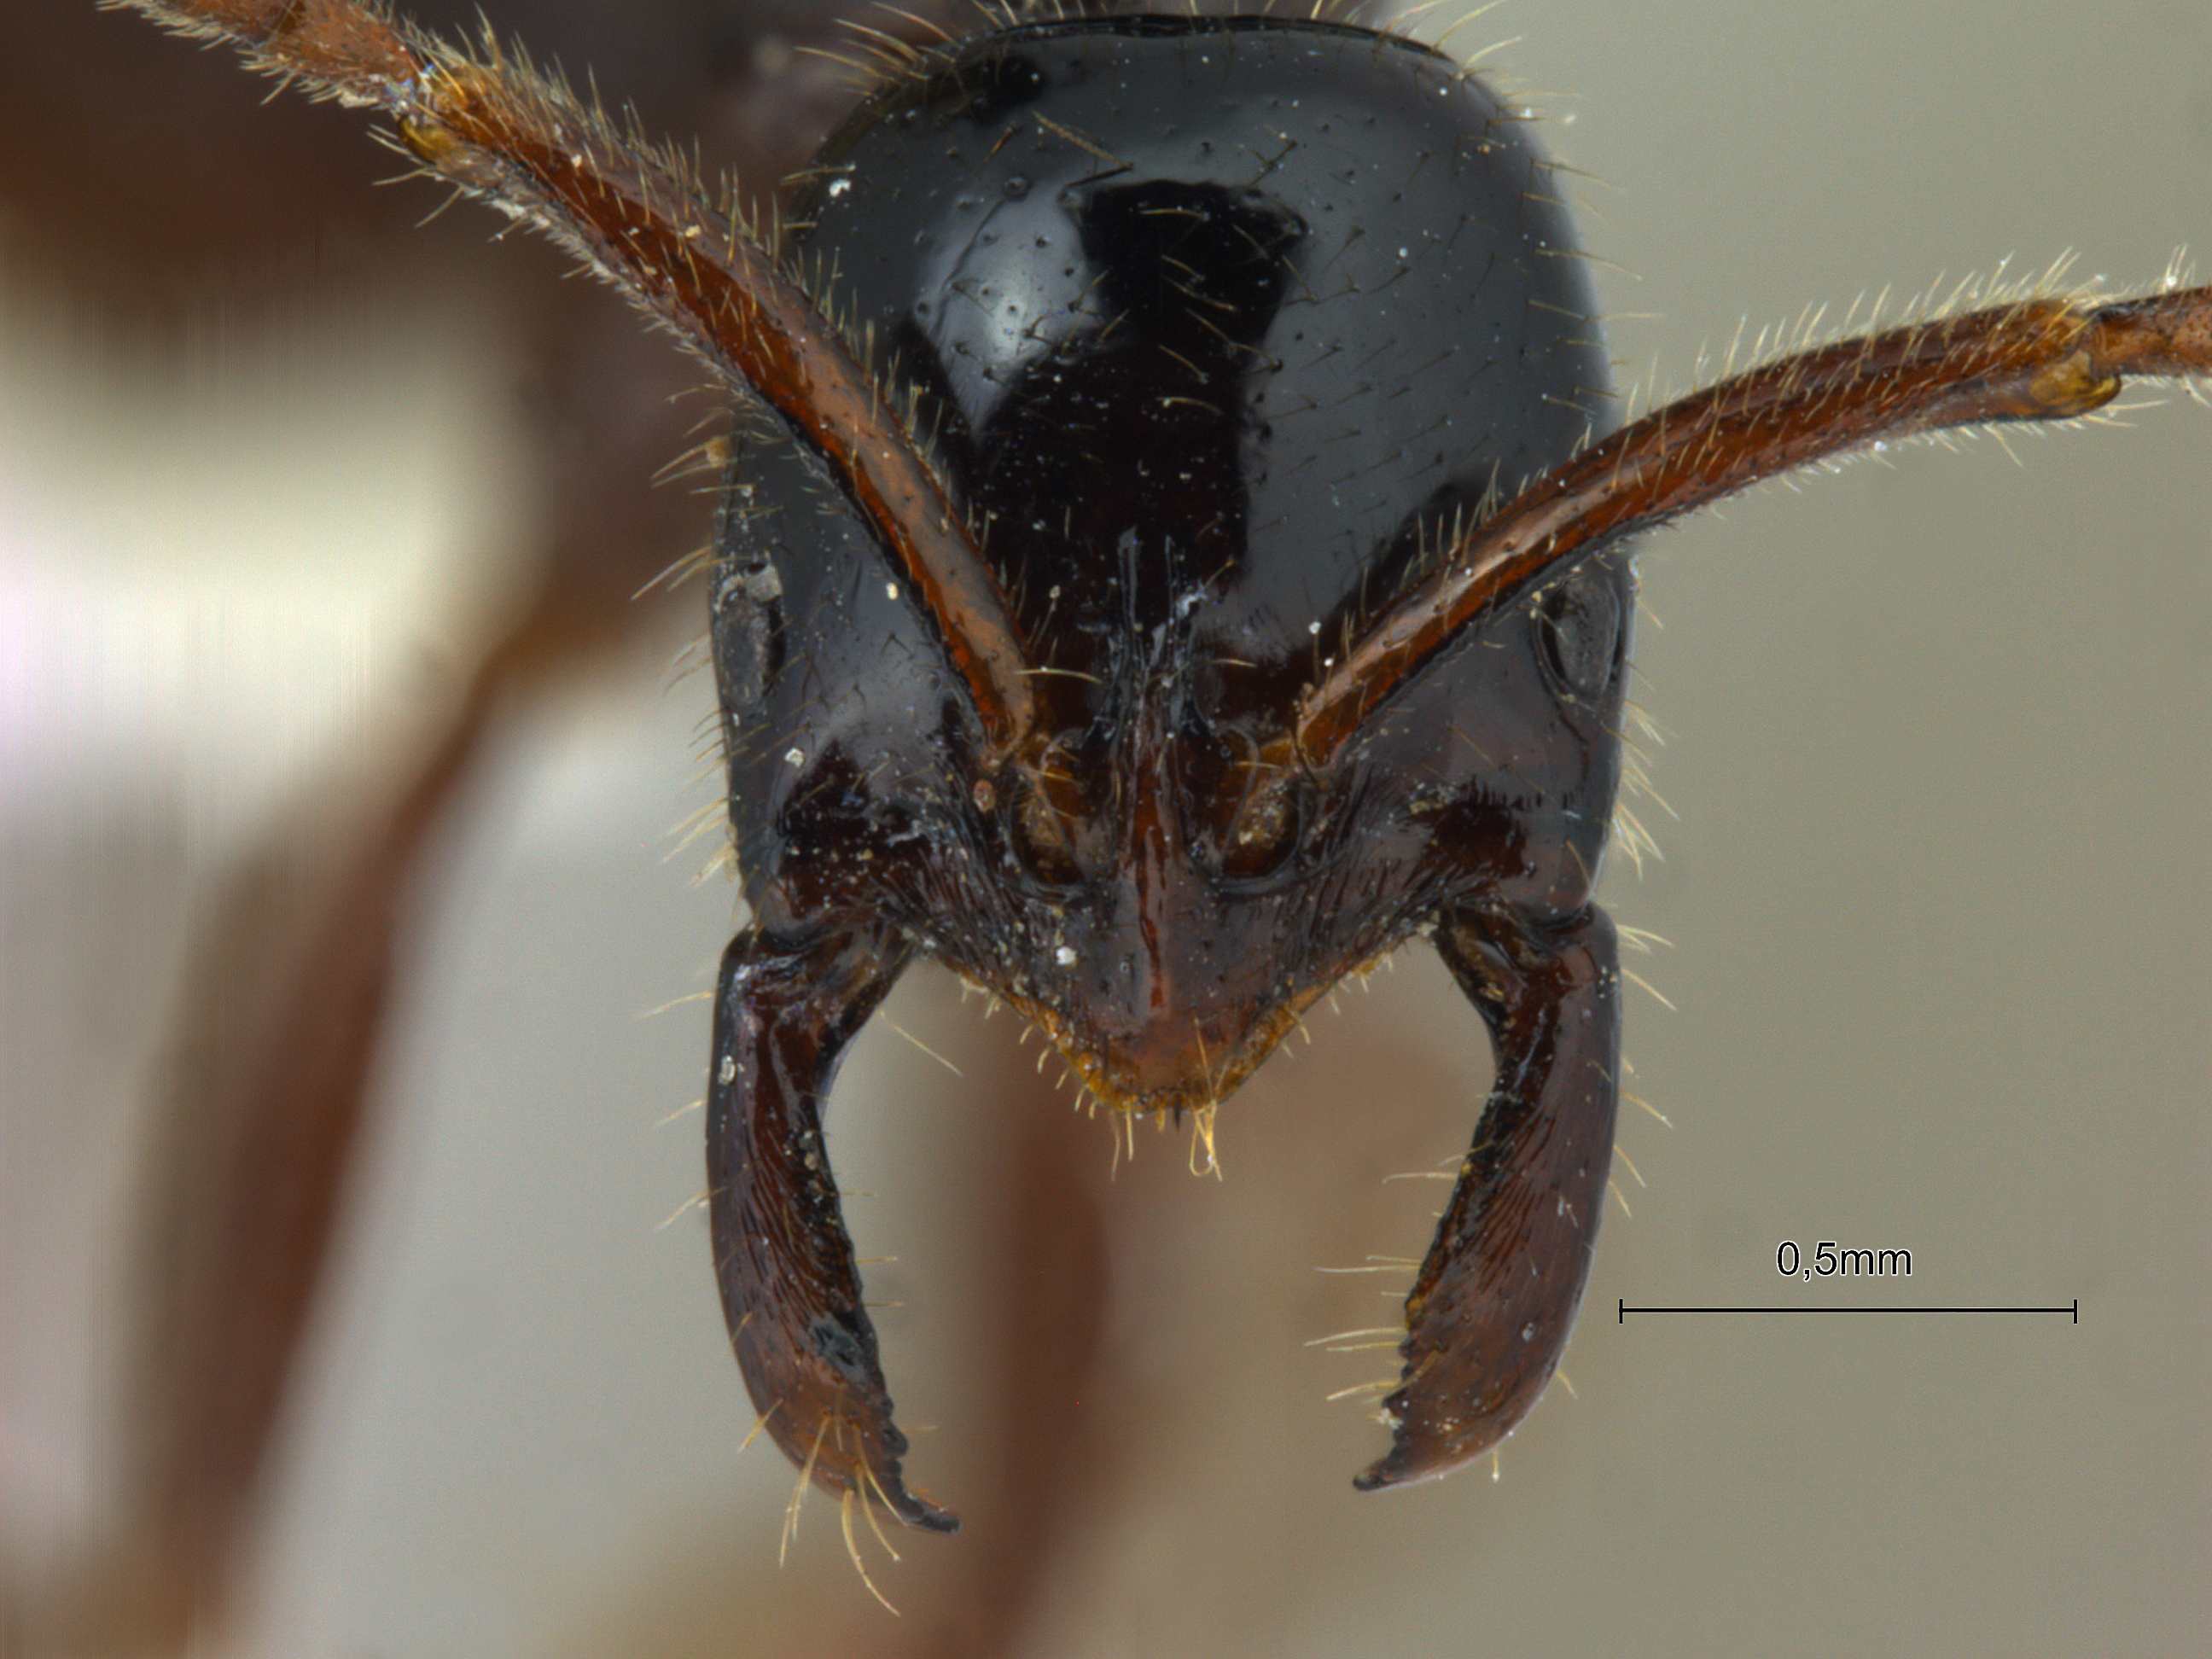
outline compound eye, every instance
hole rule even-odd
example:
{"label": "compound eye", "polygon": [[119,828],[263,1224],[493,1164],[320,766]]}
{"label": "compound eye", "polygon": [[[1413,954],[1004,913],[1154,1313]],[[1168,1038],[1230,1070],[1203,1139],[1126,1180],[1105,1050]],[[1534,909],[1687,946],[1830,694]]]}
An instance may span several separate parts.
{"label": "compound eye", "polygon": [[1063,889],[1079,885],[1084,876],[1077,854],[1078,818],[1081,803],[1075,799],[1073,779],[1047,772],[1024,769],[1012,780],[1007,811],[1007,838],[1018,862],[1032,878],[1048,888]]}
{"label": "compound eye", "polygon": [[1310,812],[1310,786],[1299,772],[1273,767],[1255,772],[1253,786],[1244,793],[1220,841],[1218,853],[1221,873],[1231,880],[1250,881],[1270,876],[1284,867],[1296,851]]}
{"label": "compound eye", "polygon": [[1537,604],[1534,624],[1540,655],[1559,691],[1571,699],[1595,701],[1605,692],[1613,679],[1621,635],[1621,611],[1613,570],[1602,563],[1584,566],[1546,592]]}

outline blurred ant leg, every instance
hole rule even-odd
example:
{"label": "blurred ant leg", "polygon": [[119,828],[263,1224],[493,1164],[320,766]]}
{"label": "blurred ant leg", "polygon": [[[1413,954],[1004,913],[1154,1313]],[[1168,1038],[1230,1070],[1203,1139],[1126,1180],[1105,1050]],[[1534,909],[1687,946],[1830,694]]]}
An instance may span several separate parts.
{"label": "blurred ant leg", "polygon": [[1387,608],[1300,704],[1296,743],[1306,760],[1318,764],[1337,751],[1371,713],[1478,618],[1511,605],[1533,585],[1613,544],[1764,480],[1880,441],[1995,422],[2063,421],[2091,415],[2115,398],[2126,381],[2212,376],[2212,288],[2175,289],[2119,303],[2039,298],[1848,341],[1779,360],[1662,408],[1613,434],[1521,490],[1437,561],[1434,572]]}
{"label": "blurred ant leg", "polygon": [[1584,1290],[1610,1169],[1619,1079],[1620,986],[1614,927],[1595,907],[1577,920],[1556,926],[1490,911],[1448,913],[1436,935],[1440,955],[1491,1030],[1498,1073],[1449,1203],[1407,1300],[1401,1384],[1382,1405],[1394,1431],[1392,1449],[1356,1480],[1366,1491],[1441,1475],[1498,1443],[1532,1409],[1556,1369]]}
{"label": "blurred ant leg", "polygon": [[907,1491],[900,1465],[908,1443],[896,1426],[823,1134],[822,1109],[848,1044],[890,990],[906,962],[893,944],[854,933],[833,933],[814,943],[787,949],[757,927],[737,937],[724,957],[717,1002],[708,1101],[708,1150],[712,1238],[724,1310],[741,1370],[764,1428],[788,1458],[826,1490],[881,1504],[907,1526],[955,1531],[957,1518]]}
{"label": "blurred ant leg", "polygon": [[[134,1565],[149,1577],[153,1618],[219,1621],[265,1480],[268,1456],[324,1276],[356,1146],[368,1126],[370,1084],[398,972],[406,908],[503,702],[611,637],[576,612],[559,587],[549,587],[481,661],[458,706],[407,764],[368,787],[368,800],[334,830],[328,809],[288,814],[230,879],[190,960],[186,1001],[171,1029],[160,1136],[153,1152],[140,1346],[130,1426],[136,1441]],[[362,825],[337,857],[303,876],[299,837],[340,835]]]}
{"label": "blurred ant leg", "polygon": [[616,286],[737,389],[755,393],[837,481],[936,621],[948,659],[964,680],[995,760],[1007,759],[1035,725],[1029,663],[1006,591],[926,452],[904,398],[883,386],[854,344],[820,311],[802,281],[725,204],[712,200],[678,157],[620,131],[490,40],[474,58],[359,0],[120,0],[181,33],[236,45],[253,66],[354,106],[377,109],[396,123],[401,143],[428,172],[544,232]]}
{"label": "blurred ant leg", "polygon": [[331,833],[325,811],[289,813],[226,886],[213,920],[189,957],[188,1000],[173,1028],[153,1169],[160,1222],[147,1241],[146,1342],[133,1370],[153,1571],[173,1575],[177,1589],[218,1619],[329,1252],[394,980],[396,933],[415,876],[479,747],[492,697],[483,677],[336,866],[301,879],[294,836]]}

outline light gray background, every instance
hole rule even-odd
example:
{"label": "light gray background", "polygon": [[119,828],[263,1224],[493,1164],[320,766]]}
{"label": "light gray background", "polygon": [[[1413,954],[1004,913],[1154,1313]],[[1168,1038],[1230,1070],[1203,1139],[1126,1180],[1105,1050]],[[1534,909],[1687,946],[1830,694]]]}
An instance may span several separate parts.
{"label": "light gray background", "polygon": [[[1674,736],[1657,766],[1666,863],[1607,881],[1615,915],[1677,941],[1646,973],[1680,1012],[1633,996],[1627,1053],[1673,1131],[1627,1109],[1622,1140],[1650,1184],[1607,1217],[1566,1400],[1553,1393],[1488,1474],[1372,1500],[1348,1486],[1381,1431],[1326,1392],[1385,1368],[1304,1349],[1304,1339],[1390,1317],[1370,1279],[1322,1279],[1312,1267],[1418,1249],[1440,1187],[1378,1184],[1462,1144],[1484,1080],[1479,1024],[1419,951],[1223,1111],[1220,1187],[1151,1136],[1109,1188],[1104,1129],[1071,1120],[1077,1183],[1112,1227],[1114,1397],[1091,1405],[1117,1473],[1056,1565],[1026,1652],[2177,1653],[2208,1621],[2206,1107],[2212,891],[2205,861],[2212,415],[2173,394],[2135,429],[1907,453],[1741,501],[1650,545],[1638,694]],[[872,1570],[909,1619],[895,1626],[865,1602],[818,1498],[786,1569],[774,1553],[792,1472],[764,1445],[734,1455],[751,1418],[720,1330],[697,1216],[654,1230],[701,1182],[696,1117],[654,1127],[700,1089],[706,1012],[633,1016],[707,984],[731,900],[658,860],[708,687],[663,690],[658,645],[623,681],[518,722],[441,880],[381,1091],[391,1112],[260,1576],[258,1653],[899,1652],[941,1601],[989,1594],[937,1540]],[[330,296],[330,314],[229,319],[204,362],[119,368],[64,296],[0,290],[0,453],[18,632],[3,854],[9,1532],[48,1540],[97,1510],[112,1255],[135,1107],[196,877],[334,737],[373,728],[453,601],[438,560],[501,511],[491,369],[457,322],[495,315],[497,283],[554,280],[552,258],[489,253],[483,294]],[[2083,251],[2083,270],[2148,284],[2184,240],[2212,257],[2212,15],[2193,1],[1821,6],[1518,0],[1457,36],[1538,93],[1557,151],[1615,187],[1583,191],[1600,278],[1620,356],[1682,386],[1698,344],[1869,290]],[[874,1279],[894,1388],[920,1436],[914,1474],[957,1505],[990,1450],[961,1357],[997,1316],[970,1294],[1009,1115],[1059,1110],[1013,1041],[922,974],[889,1012],[968,1074],[956,1080],[878,1024],[845,1076],[835,1148],[864,1251],[902,1257]],[[2069,1302],[2082,1320],[1613,1322],[1614,1302]],[[1776,1279],[1779,1238],[1911,1249],[1910,1283],[1822,1288]],[[337,320],[345,384],[324,384],[307,351]]]}

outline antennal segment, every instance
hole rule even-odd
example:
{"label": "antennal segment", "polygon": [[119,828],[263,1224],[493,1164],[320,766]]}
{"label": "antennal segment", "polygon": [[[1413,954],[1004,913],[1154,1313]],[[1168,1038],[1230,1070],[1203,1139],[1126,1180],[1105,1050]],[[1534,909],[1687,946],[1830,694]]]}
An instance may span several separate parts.
{"label": "antennal segment", "polygon": [[1525,489],[1462,538],[1430,575],[1379,615],[1298,706],[1294,742],[1308,763],[1325,764],[1368,719],[1473,623],[1613,544],[1778,475],[1888,438],[1990,422],[2063,421],[2091,414],[2115,398],[2126,380],[2212,375],[2212,287],[2100,305],[2055,299],[2033,300],[1850,341],[1778,361],[1674,403],[1629,425]]}

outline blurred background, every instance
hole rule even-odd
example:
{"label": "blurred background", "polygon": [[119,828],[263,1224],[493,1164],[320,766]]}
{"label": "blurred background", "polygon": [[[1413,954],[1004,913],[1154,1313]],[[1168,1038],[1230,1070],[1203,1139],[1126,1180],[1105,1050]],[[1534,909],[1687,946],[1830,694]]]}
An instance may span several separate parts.
{"label": "blurred background", "polygon": [[[705,533],[708,501],[648,481],[702,411],[693,373],[550,251],[464,207],[415,232],[435,191],[373,186],[392,167],[347,116],[288,99],[120,15],[60,3],[13,20],[1,78],[0,529],[0,1576],[16,1651],[68,1651],[36,1618],[115,1523],[131,1417],[166,1380],[131,1324],[151,1178],[193,1134],[173,1111],[197,1010],[239,951],[296,974],[276,945],[440,733],[465,732],[468,758],[403,896],[356,1182],[231,1637],[199,1650],[245,1655],[1364,1652],[2183,1652],[2212,1617],[2207,1188],[2212,896],[2200,846],[2212,795],[2212,415],[2174,392],[2114,430],[1906,452],[1745,499],[1650,544],[1637,695],[1664,728],[1662,863],[1607,872],[1613,914],[1672,940],[1629,1004],[1634,1085],[1674,1126],[1624,1108],[1623,1212],[1609,1212],[1568,1374],[1489,1470],[1374,1499],[1349,1480],[1383,1442],[1357,1385],[1391,1362],[1304,1345],[1393,1320],[1402,1276],[1316,1273],[1420,1252],[1444,1188],[1401,1181],[1463,1147],[1486,1080],[1480,1024],[1418,948],[1223,1110],[1223,1182],[1192,1178],[1181,1140],[1140,1133],[1133,1166],[935,969],[910,975],[842,1074],[832,1146],[877,1315],[920,1486],[964,1514],[963,1535],[862,1542],[898,1621],[868,1601],[820,1493],[777,1565],[793,1474],[752,1426],[716,1308],[697,1193],[708,988],[735,894],[667,832],[714,795],[693,760],[712,686],[678,667],[699,625],[696,588],[631,607],[621,598]],[[1554,152],[1596,176],[1578,194],[1624,378],[1686,388],[1699,345],[1853,297],[2081,252],[2080,272],[2148,287],[2185,241],[2212,258],[2212,16],[2192,0],[1961,0],[1948,7],[1516,0],[1453,35],[1546,114]],[[842,107],[815,7],[505,0],[497,21],[758,179],[783,171]],[[1615,1304],[2069,1304],[2081,1319],[1656,1318],[1618,1323]],[[1783,1281],[1781,1240],[1911,1250],[1910,1281]],[[465,714],[488,642],[521,629],[534,667]]]}

